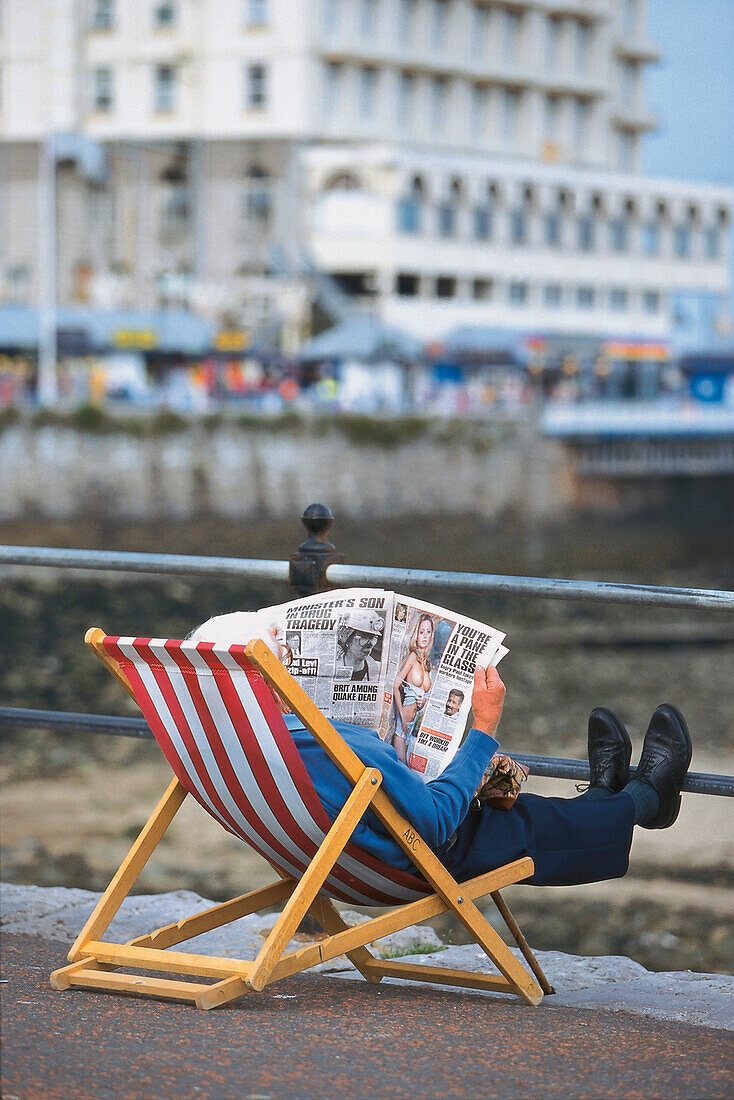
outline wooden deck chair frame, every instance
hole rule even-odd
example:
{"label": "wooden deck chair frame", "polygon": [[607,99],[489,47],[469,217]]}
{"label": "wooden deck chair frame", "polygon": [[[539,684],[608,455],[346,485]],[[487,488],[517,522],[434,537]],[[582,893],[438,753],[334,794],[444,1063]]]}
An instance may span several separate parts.
{"label": "wooden deck chair frame", "polygon": [[[108,943],[101,938],[188,794],[178,778],[173,780],[129,851],[69,952],[69,964],[51,974],[51,985],[58,990],[73,988],[120,992],[192,1002],[198,1009],[211,1009],[344,954],[370,983],[391,977],[518,995],[526,1004],[535,1005],[553,991],[500,893],[501,888],[532,876],[533,860],[524,858],[459,884],[413,827],[396,810],[381,786],[381,772],[365,765],[261,640],[247,645],[246,656],[299,717],[328,756],[353,785],[351,793],[301,879],[286,878],[124,943]],[[432,887],[434,892],[353,927],[347,927],[331,900],[318,891],[369,806]],[[450,910],[498,969],[498,974],[477,973],[376,958],[366,946],[377,939]],[[254,961],[189,954],[167,950],[181,942],[282,902],[286,904]],[[487,921],[475,902],[489,893],[528,964],[526,969]],[[310,912],[327,937],[288,954],[283,953],[304,917]],[[134,697],[129,681],[100,644],[105,632],[95,627],[84,638],[116,679]],[[122,973],[121,968],[172,974],[171,978]],[[210,982],[181,981],[181,976],[205,977]]]}

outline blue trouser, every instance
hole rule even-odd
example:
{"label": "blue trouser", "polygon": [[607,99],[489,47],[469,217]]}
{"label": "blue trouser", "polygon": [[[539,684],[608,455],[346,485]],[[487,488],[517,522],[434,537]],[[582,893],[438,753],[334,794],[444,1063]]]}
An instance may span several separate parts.
{"label": "blue trouser", "polygon": [[462,881],[528,855],[534,860],[535,873],[528,883],[538,885],[572,885],[620,877],[627,872],[633,830],[634,804],[629,794],[622,793],[600,799],[543,797],[522,793],[511,810],[505,811],[482,805],[479,810],[469,812],[451,839],[437,851],[456,880]]}

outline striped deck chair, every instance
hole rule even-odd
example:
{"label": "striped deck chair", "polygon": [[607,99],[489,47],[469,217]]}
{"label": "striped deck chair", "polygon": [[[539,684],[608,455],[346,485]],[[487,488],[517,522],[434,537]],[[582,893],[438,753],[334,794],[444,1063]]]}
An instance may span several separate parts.
{"label": "striped deck chair", "polygon": [[[175,776],[79,935],[68,956],[70,964],[51,974],[52,987],[120,991],[193,1002],[200,1010],[216,1007],[322,962],[345,954],[369,983],[388,976],[516,994],[533,1006],[552,990],[501,895],[501,888],[533,874],[533,860],[524,858],[459,885],[382,789],[379,770],[366,767],[262,641],[220,649],[212,643],[108,636],[93,628],[84,639],[139,705]],[[279,877],[274,883],[122,944],[106,942],[101,938],[188,793],[228,831],[249,844],[272,865]],[[376,939],[451,910],[499,971],[481,974],[376,958],[366,947]],[[283,910],[254,961],[204,956],[169,950],[187,939],[284,901]],[[269,688],[279,693],[354,787],[333,824],[326,814]],[[369,807],[416,865],[415,875],[390,867],[350,842],[351,834]],[[527,970],[488,923],[474,901],[490,893],[528,965]],[[356,927],[347,927],[331,899],[360,905],[394,907]],[[310,913],[326,934],[319,942],[284,954],[302,919]],[[125,973],[123,968],[175,975],[171,978]],[[181,975],[209,979],[205,982],[182,980]]]}

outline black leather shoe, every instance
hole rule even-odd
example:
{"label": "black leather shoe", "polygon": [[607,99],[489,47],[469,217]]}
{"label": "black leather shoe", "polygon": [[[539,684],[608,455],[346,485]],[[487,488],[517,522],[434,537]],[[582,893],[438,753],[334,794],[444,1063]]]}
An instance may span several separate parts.
{"label": "black leather shoe", "polygon": [[657,707],[653,714],[646,734],[640,759],[634,778],[648,783],[659,796],[660,806],[654,818],[642,827],[651,829],[662,829],[674,824],[679,812],[681,803],[680,791],[691,761],[692,753],[691,738],[682,714],[673,705],[665,703]]}
{"label": "black leather shoe", "polygon": [[628,734],[622,722],[608,708],[598,707],[592,710],[588,722],[588,756],[590,768],[590,787],[602,787],[616,794],[628,783],[632,745]]}

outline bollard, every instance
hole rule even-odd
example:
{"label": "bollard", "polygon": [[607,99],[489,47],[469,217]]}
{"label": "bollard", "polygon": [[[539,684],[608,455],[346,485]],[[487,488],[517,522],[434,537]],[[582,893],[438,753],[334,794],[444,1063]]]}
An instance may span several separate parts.
{"label": "bollard", "polygon": [[298,553],[292,556],[289,563],[289,585],[298,596],[306,596],[325,591],[331,587],[326,580],[326,570],[329,565],[337,563],[341,564],[345,562],[344,555],[336,551],[335,546],[327,539],[327,533],[332,525],[334,518],[330,509],[325,505],[318,503],[312,503],[304,511],[301,520],[309,535],[300,545]]}

